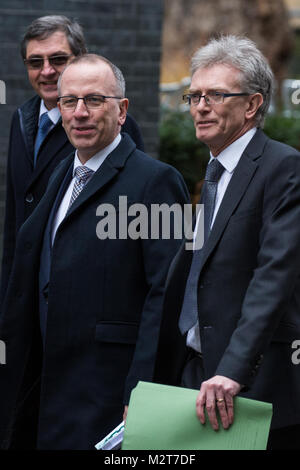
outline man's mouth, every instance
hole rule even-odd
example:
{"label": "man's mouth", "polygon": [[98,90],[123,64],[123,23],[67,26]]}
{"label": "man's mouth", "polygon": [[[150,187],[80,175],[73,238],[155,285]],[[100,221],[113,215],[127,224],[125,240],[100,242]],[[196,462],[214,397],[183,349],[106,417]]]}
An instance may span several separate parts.
{"label": "man's mouth", "polygon": [[82,135],[91,133],[94,129],[94,126],[75,126],[77,127],[73,127],[72,129],[75,133],[76,134]]}
{"label": "man's mouth", "polygon": [[44,81],[40,82],[40,86],[41,85],[44,87],[48,87],[55,88],[53,87],[57,88],[57,81]]}
{"label": "man's mouth", "polygon": [[211,120],[202,120],[197,122],[197,126],[204,126],[208,125],[215,124],[215,121]]}

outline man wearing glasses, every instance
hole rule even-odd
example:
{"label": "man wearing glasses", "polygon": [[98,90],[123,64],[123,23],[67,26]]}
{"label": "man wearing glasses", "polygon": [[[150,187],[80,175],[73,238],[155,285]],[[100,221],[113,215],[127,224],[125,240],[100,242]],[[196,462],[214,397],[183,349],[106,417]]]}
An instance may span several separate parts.
{"label": "man wearing glasses", "polygon": [[[72,59],[58,81],[59,103],[64,128],[76,151],[58,165],[50,179],[46,193],[33,213],[19,231],[14,266],[0,321],[0,338],[6,342],[8,363],[0,369],[0,443],[7,448],[72,449],[93,449],[95,444],[123,420],[126,415],[130,392],[139,380],[151,381],[162,309],[165,277],[170,263],[180,245],[171,222],[170,237],[163,237],[161,229],[154,238],[124,235],[124,224],[121,234],[108,231],[115,221],[115,212],[120,218],[128,217],[128,225],[132,220],[134,207],[142,204],[148,211],[144,223],[151,226],[151,205],[187,204],[189,197],[183,179],[175,169],[150,157],[138,150],[128,134],[119,134],[126,117],[128,100],[125,96],[125,82],[121,71],[106,59],[91,53]],[[97,226],[106,215],[108,226],[100,235]],[[128,212],[118,204],[120,196],[128,198]]]}
{"label": "man wearing glasses", "polygon": [[[251,40],[232,36],[225,36],[212,40],[192,57],[190,92],[184,98],[193,117],[197,138],[209,147],[211,156],[207,169],[200,202],[204,205],[204,228],[202,248],[194,248],[193,256],[182,247],[171,266],[166,289],[165,306],[158,352],[155,378],[157,382],[176,384],[200,389],[196,404],[196,411],[201,423],[205,423],[205,412],[213,429],[217,431],[221,425],[227,430],[234,422],[234,395],[239,395],[273,403],[273,413],[269,448],[299,448],[300,396],[300,369],[292,362],[293,344],[300,336],[300,155],[295,149],[268,139],[261,129],[269,106],[273,85],[273,75],[266,60]],[[196,229],[195,241],[199,235]]]}
{"label": "man wearing glasses", "polygon": [[[36,95],[16,110],[12,120],[7,169],[6,213],[4,231],[4,242],[1,285],[1,300],[3,300],[7,287],[13,260],[16,236],[20,227],[37,205],[45,191],[49,178],[57,164],[74,149],[67,137],[61,124],[61,118],[57,103],[57,82],[60,74],[68,62],[74,57],[86,53],[86,46],[82,30],[78,23],[63,16],[47,16],[36,19],[28,28],[21,43],[21,53],[27,69],[29,81]],[[131,116],[127,116],[122,130],[131,135],[138,148],[143,149],[143,143],[139,128]]]}

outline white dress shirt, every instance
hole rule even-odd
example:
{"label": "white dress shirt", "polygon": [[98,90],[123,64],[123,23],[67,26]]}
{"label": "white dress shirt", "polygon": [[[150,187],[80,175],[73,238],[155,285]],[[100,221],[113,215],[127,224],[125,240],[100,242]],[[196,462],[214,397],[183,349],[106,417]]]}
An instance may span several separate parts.
{"label": "white dress shirt", "polygon": [[[79,161],[77,150],[76,150],[74,158],[73,171],[73,177],[68,187],[57,211],[54,220],[52,231],[52,245],[53,245],[57,229],[62,221],[64,219],[68,209],[73,189],[75,182],[75,171],[78,166],[83,166],[80,160]],[[121,140],[121,136],[119,133],[118,135],[113,141],[113,142],[90,158],[84,165],[95,172],[98,170],[106,158],[119,144]],[[93,173],[88,180],[86,185],[93,176]]]}
{"label": "white dress shirt", "polygon": [[[212,229],[213,224],[225,193],[234,171],[244,151],[256,132],[257,128],[252,128],[223,150],[217,157],[213,157],[211,153],[209,164],[213,158],[217,158],[224,168],[224,171],[218,183],[214,212],[212,219],[211,227]],[[187,332],[187,345],[198,352],[201,352],[199,325],[198,322]],[[194,238],[195,239],[198,223],[196,223],[196,228]],[[198,221],[200,216],[200,211],[198,215]]]}
{"label": "white dress shirt", "polygon": [[41,115],[47,112],[48,114],[49,119],[53,122],[53,128],[59,120],[61,116],[61,115],[59,110],[57,106],[49,111],[46,107],[44,101],[45,100],[41,100],[40,107],[39,118],[40,120]]}

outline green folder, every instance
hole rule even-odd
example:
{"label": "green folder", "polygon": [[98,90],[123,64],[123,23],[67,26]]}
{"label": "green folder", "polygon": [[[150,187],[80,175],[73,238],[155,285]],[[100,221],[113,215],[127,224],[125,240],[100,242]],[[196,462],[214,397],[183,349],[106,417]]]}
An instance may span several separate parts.
{"label": "green folder", "polygon": [[234,397],[234,423],[228,430],[224,430],[221,424],[218,431],[213,431],[207,417],[205,426],[201,424],[197,417],[195,404],[198,390],[194,390],[145,382],[139,382],[137,386],[132,392],[130,400],[123,441],[122,450],[262,450],[266,449],[272,414],[272,404],[239,397]]}

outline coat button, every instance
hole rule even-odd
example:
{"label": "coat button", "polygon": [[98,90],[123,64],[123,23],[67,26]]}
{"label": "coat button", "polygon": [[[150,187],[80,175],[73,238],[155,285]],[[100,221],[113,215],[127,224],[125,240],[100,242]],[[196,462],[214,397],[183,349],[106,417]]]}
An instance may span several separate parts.
{"label": "coat button", "polygon": [[25,200],[27,201],[25,202],[32,203],[34,200],[34,198],[32,193],[28,193],[26,196]]}

